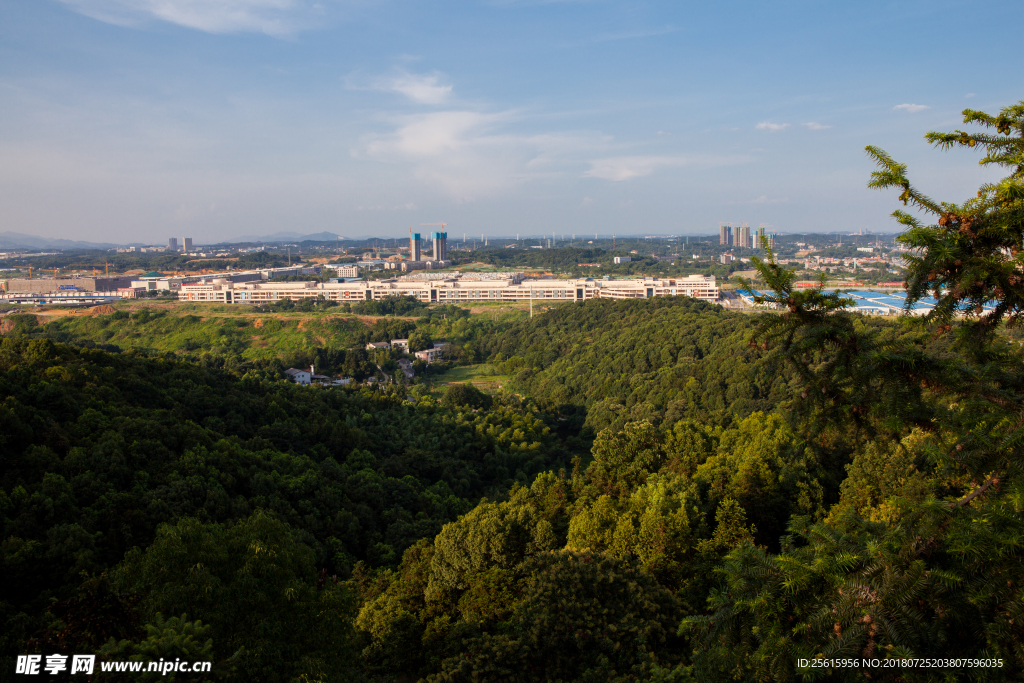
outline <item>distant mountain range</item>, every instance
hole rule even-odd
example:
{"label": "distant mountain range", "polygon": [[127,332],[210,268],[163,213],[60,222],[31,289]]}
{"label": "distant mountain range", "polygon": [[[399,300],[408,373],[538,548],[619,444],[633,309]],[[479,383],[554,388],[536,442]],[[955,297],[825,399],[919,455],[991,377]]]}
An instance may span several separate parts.
{"label": "distant mountain range", "polygon": [[[20,250],[51,249],[107,249],[123,246],[142,246],[149,243],[136,242],[128,245],[48,238],[8,231],[0,233],[0,250],[16,249]],[[216,244],[298,242],[309,241],[323,242],[349,239],[349,238],[328,232],[305,234],[294,232],[280,232],[266,235],[244,235],[231,240],[222,240]]]}
{"label": "distant mountain range", "polygon": [[0,249],[108,249],[119,245],[108,243],[99,243],[40,237],[14,232],[1,232],[0,237]]}
{"label": "distant mountain range", "polygon": [[241,236],[232,240],[221,241],[220,244],[229,244],[245,242],[291,242],[314,241],[334,241],[339,239],[345,240],[349,238],[328,232],[323,232],[311,234],[303,234],[295,232],[280,232],[261,236],[251,235]]}

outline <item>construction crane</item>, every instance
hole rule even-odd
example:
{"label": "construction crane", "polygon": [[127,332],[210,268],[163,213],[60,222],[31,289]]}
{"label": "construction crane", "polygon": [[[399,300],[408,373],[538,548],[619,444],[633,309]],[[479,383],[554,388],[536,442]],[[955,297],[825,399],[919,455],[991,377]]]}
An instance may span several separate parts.
{"label": "construction crane", "polygon": [[77,264],[69,267],[76,268],[93,268],[93,275],[96,276],[97,274],[97,268],[101,267],[105,267],[105,275],[109,277],[109,267],[115,265],[111,263],[107,263],[103,264]]}

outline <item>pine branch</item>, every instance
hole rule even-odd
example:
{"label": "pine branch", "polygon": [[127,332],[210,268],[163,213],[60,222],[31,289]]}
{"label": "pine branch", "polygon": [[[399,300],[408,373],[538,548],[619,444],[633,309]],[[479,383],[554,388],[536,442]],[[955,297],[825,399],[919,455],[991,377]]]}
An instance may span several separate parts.
{"label": "pine branch", "polygon": [[998,471],[994,473],[979,487],[955,504],[957,508],[962,507],[968,504],[973,500],[987,491],[991,487],[998,484],[1000,480],[1000,474]]}

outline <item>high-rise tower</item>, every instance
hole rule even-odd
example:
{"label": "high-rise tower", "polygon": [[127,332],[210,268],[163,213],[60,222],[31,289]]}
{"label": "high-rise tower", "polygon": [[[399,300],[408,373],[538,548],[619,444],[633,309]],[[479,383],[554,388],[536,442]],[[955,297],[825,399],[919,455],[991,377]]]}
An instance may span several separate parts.
{"label": "high-rise tower", "polygon": [[720,245],[728,245],[732,243],[732,225],[720,224]]}
{"label": "high-rise tower", "polygon": [[433,260],[447,260],[447,245],[446,247],[447,236],[447,232],[434,232],[431,236],[433,243]]}
{"label": "high-rise tower", "polygon": [[193,239],[190,237],[182,237],[183,245],[183,253],[191,253],[193,249]]}
{"label": "high-rise tower", "polygon": [[167,250],[176,252],[178,249],[178,241],[176,237],[170,237],[168,241],[168,245]]}
{"label": "high-rise tower", "polygon": [[420,261],[422,256],[421,254],[420,235],[419,233],[410,233],[410,261]]}

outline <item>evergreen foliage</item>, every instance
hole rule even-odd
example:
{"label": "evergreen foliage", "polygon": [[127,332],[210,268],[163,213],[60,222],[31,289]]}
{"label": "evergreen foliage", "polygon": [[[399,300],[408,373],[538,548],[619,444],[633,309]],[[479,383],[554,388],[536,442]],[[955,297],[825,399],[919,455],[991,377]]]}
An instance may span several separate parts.
{"label": "evergreen foliage", "polygon": [[[938,336],[956,333],[948,354],[931,354],[923,344],[899,344],[857,331],[841,300],[821,289],[794,292],[791,275],[770,260],[757,266],[772,291],[762,299],[784,310],[764,319],[755,337],[798,373],[802,388],[797,413],[806,435],[817,431],[812,424],[851,424],[874,441],[855,457],[842,488],[843,499],[825,523],[795,517],[778,556],[746,543],[729,554],[720,572],[723,585],[709,596],[709,615],[685,619],[682,631],[694,635],[696,669],[707,677],[861,679],[863,670],[795,669],[797,659],[857,657],[999,659],[1000,666],[960,671],[946,667],[943,676],[995,680],[1017,679],[1024,668],[1024,593],[1022,490],[1024,377],[1021,354],[1008,349],[996,334],[998,324],[1017,325],[1024,288],[1020,275],[1024,270],[1021,171],[1024,160],[1024,106],[1023,102],[992,116],[965,110],[965,121],[995,128],[1000,135],[931,132],[926,138],[938,146],[981,146],[987,153],[981,163],[1007,166],[1011,172],[1002,182],[981,187],[977,198],[960,204],[935,202],[910,185],[904,168],[875,147],[867,149],[882,169],[872,176],[872,187],[902,187],[901,199],[937,216],[937,224],[926,226],[901,210],[893,215],[910,228],[900,239],[921,251],[908,264],[908,307],[930,292],[940,303],[918,326]],[[895,680],[935,680],[936,671],[899,666],[888,673]]]}
{"label": "evergreen foliage", "polygon": [[478,343],[480,353],[492,359],[507,374],[514,374],[514,387],[525,394],[552,404],[586,408],[586,422],[595,432],[609,426],[620,429],[628,422],[674,423],[686,417],[706,424],[729,425],[735,415],[744,416],[756,411],[770,412],[789,396],[788,373],[767,372],[745,346],[751,324],[748,316],[723,312],[719,307],[684,297],[670,297],[647,300],[597,300],[559,307],[539,317],[512,322],[508,327],[484,334]]}
{"label": "evergreen foliage", "polygon": [[[378,566],[396,563],[404,550],[419,538],[432,537],[485,494],[499,495],[515,482],[528,482],[536,473],[567,460],[539,413],[529,404],[502,404],[486,412],[444,407],[426,397],[414,406],[403,395],[310,389],[283,382],[263,382],[181,362],[67,347],[44,340],[0,339],[0,446],[3,456],[0,502],[3,524],[0,563],[4,577],[0,590],[6,652],[44,626],[47,600],[72,598],[83,570],[95,574],[116,566],[130,549],[155,543],[159,525],[195,518],[195,524],[218,525],[245,519],[261,508],[294,530],[319,567],[344,577],[357,560]],[[171,601],[152,610],[220,623],[191,604]]]}

